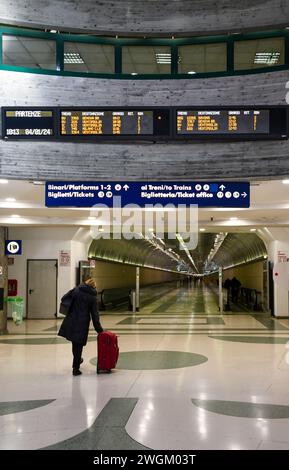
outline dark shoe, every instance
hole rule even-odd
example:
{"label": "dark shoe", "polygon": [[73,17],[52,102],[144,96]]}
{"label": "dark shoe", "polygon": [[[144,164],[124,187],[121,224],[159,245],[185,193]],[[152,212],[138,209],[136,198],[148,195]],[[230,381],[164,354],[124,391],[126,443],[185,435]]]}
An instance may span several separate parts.
{"label": "dark shoe", "polygon": [[[82,358],[81,357],[80,364],[81,365],[83,363],[84,359]],[[73,368],[73,365],[72,366]]]}
{"label": "dark shoe", "polygon": [[73,369],[73,375],[76,376],[80,375],[83,373],[78,369]]}

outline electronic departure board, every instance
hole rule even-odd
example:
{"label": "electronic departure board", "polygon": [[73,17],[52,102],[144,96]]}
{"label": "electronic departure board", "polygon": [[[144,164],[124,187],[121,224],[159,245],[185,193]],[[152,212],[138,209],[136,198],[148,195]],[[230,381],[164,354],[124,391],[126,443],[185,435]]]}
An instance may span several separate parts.
{"label": "electronic departure board", "polygon": [[288,139],[288,106],[225,106],[197,107],[193,106],[175,107],[42,107],[2,107],[2,139],[28,139],[33,140],[42,139],[46,140],[110,142],[133,141],[169,141],[188,140],[192,141],[211,140]]}
{"label": "electronic departure board", "polygon": [[187,107],[175,109],[175,134],[177,139],[181,138],[198,139],[244,139],[249,138],[261,139],[288,138],[288,107],[254,107],[250,106],[246,107],[214,107],[208,108]]}
{"label": "electronic departure board", "polygon": [[253,109],[231,110],[222,110],[177,110],[177,135],[183,135],[206,134],[269,134],[270,128],[270,121],[269,110],[262,109],[258,110]]}
{"label": "electronic departure board", "polygon": [[165,135],[169,136],[170,130],[170,115],[169,110],[135,109],[101,109],[100,108],[83,110],[77,109],[60,109],[60,136],[66,136],[91,137],[95,138],[103,136],[119,137],[124,136],[128,137],[157,136]]}
{"label": "electronic departure board", "polygon": [[61,135],[153,135],[153,111],[104,111],[61,111]]}
{"label": "electronic departure board", "polygon": [[55,135],[55,121],[54,110],[45,108],[41,109],[37,108],[12,108],[10,109],[4,109],[2,115],[3,136],[9,138],[28,138],[51,137]]}

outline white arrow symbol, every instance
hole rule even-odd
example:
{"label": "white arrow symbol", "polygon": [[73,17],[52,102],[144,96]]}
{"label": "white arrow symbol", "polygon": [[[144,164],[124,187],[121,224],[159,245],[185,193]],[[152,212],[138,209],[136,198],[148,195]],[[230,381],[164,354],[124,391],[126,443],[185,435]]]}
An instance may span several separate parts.
{"label": "white arrow symbol", "polygon": [[123,188],[126,192],[129,188],[129,187],[127,184],[123,186]]}
{"label": "white arrow symbol", "polygon": [[245,198],[247,195],[247,193],[243,192],[241,195]]}
{"label": "white arrow symbol", "polygon": [[226,188],[225,187],[224,185],[221,185],[220,188],[222,191]]}

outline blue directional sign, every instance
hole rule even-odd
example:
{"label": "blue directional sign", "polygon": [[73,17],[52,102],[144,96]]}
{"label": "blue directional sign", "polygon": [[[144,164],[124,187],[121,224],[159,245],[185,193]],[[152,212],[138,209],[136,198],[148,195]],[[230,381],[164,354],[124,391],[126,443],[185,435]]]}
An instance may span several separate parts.
{"label": "blue directional sign", "polygon": [[22,241],[20,240],[5,240],[5,254],[6,256],[17,255],[21,255],[22,253]]}
{"label": "blue directional sign", "polygon": [[141,207],[158,204],[164,205],[171,204],[177,206],[181,204],[188,206],[194,204],[200,207],[228,207],[245,208],[250,206],[250,184],[247,182],[125,182],[121,181],[119,182],[46,182],[46,198],[45,203],[47,207],[92,207],[100,204],[109,207],[116,207],[116,201],[115,197],[118,196],[117,205],[122,207],[128,204],[135,204]]}

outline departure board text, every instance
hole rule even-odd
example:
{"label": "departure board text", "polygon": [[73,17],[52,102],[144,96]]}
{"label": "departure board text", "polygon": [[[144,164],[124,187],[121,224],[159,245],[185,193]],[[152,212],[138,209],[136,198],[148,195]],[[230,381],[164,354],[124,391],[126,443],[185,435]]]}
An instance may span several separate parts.
{"label": "departure board text", "polygon": [[269,110],[242,110],[221,110],[177,110],[177,135],[212,134],[269,134],[270,128],[270,119]]}
{"label": "departure board text", "polygon": [[153,121],[153,111],[149,110],[140,111],[130,110],[121,111],[101,110],[85,111],[77,110],[69,111],[61,111],[61,135],[78,135],[82,136],[113,135],[153,135],[154,128]]}
{"label": "departure board text", "polygon": [[26,109],[18,109],[5,111],[4,120],[4,136],[7,137],[37,137],[54,136],[54,116],[52,110]]}

